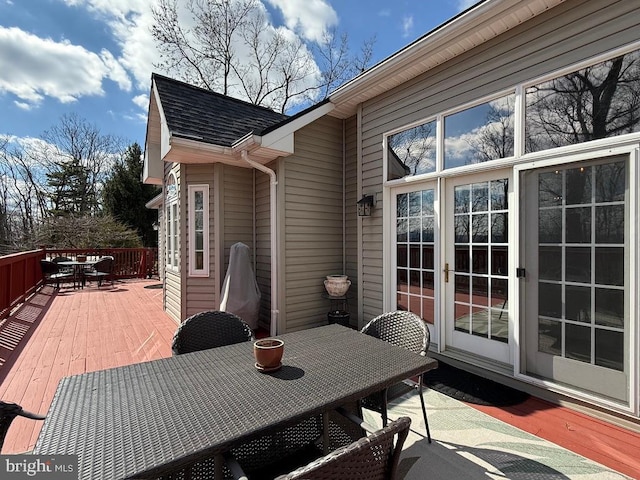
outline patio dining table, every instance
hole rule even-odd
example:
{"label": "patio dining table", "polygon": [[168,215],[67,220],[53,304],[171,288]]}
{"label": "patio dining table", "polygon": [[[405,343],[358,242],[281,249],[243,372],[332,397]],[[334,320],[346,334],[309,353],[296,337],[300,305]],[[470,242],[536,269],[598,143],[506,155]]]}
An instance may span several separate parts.
{"label": "patio dining table", "polygon": [[58,262],[60,266],[72,267],[74,271],[74,289],[77,281],[79,288],[84,288],[85,282],[84,272],[86,267],[92,267],[98,260],[90,260],[88,259],[83,261],[75,260],[70,260]]}
{"label": "patio dining table", "polygon": [[326,413],[342,405],[386,388],[402,380],[438,367],[436,360],[416,354],[340,325],[334,324],[277,336],[286,342],[282,368],[272,373],[259,372],[255,367],[251,341],[162,359],[63,378],[59,384],[33,453],[40,455],[79,455],[78,479],[155,478],[182,470],[197,461],[221,455],[233,447],[274,429],[312,416]]}

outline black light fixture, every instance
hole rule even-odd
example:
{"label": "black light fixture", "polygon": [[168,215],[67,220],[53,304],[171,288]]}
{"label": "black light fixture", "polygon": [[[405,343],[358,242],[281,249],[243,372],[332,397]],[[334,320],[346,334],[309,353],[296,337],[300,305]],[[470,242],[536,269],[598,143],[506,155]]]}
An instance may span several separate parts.
{"label": "black light fixture", "polygon": [[358,212],[358,216],[370,216],[372,209],[374,205],[374,195],[363,195],[362,199],[357,202]]}

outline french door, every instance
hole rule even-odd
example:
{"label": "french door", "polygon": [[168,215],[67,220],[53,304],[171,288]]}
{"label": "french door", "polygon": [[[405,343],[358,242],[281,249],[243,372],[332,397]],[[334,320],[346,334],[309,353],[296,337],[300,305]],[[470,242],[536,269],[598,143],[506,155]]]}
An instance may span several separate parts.
{"label": "french door", "polygon": [[437,240],[436,213],[437,186],[434,182],[411,188],[396,189],[392,197],[392,202],[395,213],[395,247],[392,252],[392,263],[395,267],[394,287],[396,308],[418,314],[422,319],[433,327],[435,323],[436,273],[435,269]]}
{"label": "french door", "polygon": [[523,312],[525,351],[523,373],[624,403],[630,400],[630,271],[631,267],[629,165],[628,156],[623,156],[522,171],[520,180],[523,191],[523,215],[526,220],[522,225],[523,258],[526,268],[525,299]]}
{"label": "french door", "polygon": [[511,169],[502,171],[445,179],[444,224],[444,264],[442,270],[445,308],[446,346],[472,353],[504,363],[510,363],[509,300],[509,262],[509,226],[510,222],[509,199],[512,190]]}

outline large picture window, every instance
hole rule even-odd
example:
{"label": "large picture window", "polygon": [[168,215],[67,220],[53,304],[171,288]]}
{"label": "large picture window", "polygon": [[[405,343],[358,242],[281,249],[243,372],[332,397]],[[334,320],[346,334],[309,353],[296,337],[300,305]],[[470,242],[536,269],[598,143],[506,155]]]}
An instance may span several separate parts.
{"label": "large picture window", "polygon": [[188,205],[189,211],[188,215],[189,221],[189,274],[192,276],[209,276],[209,237],[208,230],[209,208],[209,185],[190,185],[188,189],[189,193]]}
{"label": "large picture window", "polygon": [[526,88],[525,149],[527,153],[640,131],[640,49],[614,58]]}

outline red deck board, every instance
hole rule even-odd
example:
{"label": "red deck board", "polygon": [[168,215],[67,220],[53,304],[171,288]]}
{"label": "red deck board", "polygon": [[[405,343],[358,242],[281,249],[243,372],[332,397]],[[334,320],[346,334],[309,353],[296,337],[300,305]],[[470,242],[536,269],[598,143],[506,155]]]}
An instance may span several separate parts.
{"label": "red deck board", "polygon": [[473,407],[503,421],[611,468],[633,478],[640,478],[640,460],[638,460],[638,452],[640,448],[640,434],[573,410],[531,396],[527,401],[512,407],[492,407],[470,404]]}
{"label": "red deck board", "polygon": [[[171,341],[177,325],[162,309],[162,290],[156,287],[159,281],[151,279],[120,282],[103,285],[99,288],[95,282],[82,289],[63,288],[53,298],[40,319],[36,319],[28,340],[18,348],[6,366],[0,367],[0,398],[6,401],[15,401],[28,410],[46,414],[59,381],[64,376],[171,356]],[[640,478],[640,462],[636,458],[636,452],[640,451],[640,434],[572,410],[533,397],[521,404],[511,407],[474,407],[517,427],[551,441],[634,478]],[[17,418],[11,426],[2,453],[17,453],[31,450],[35,444],[42,422]],[[258,332],[258,336],[266,336],[266,332]]]}

